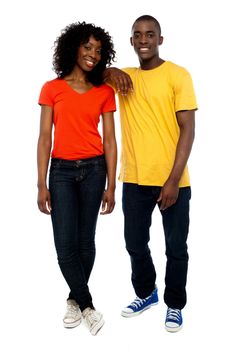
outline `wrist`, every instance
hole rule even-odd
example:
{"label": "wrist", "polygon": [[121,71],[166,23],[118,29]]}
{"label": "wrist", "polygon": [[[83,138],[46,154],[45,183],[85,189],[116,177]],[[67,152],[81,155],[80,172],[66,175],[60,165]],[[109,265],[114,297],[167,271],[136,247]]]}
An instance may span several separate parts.
{"label": "wrist", "polygon": [[45,189],[46,188],[47,190],[47,184],[43,182],[44,183],[37,183],[38,190]]}
{"label": "wrist", "polygon": [[108,185],[106,189],[106,191],[110,191],[114,192],[116,187],[115,185]]}
{"label": "wrist", "polygon": [[180,181],[180,178],[176,177],[169,177],[166,182],[169,182],[175,186],[178,186]]}

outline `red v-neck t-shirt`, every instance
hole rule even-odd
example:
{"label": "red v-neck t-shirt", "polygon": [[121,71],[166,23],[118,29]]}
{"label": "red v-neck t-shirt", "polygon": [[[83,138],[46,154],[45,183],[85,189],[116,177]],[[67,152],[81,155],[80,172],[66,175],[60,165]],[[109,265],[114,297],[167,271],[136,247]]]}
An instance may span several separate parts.
{"label": "red v-neck t-shirt", "polygon": [[52,153],[52,158],[58,158],[70,160],[80,159],[103,155],[103,145],[101,136],[98,130],[98,126],[100,119],[100,114],[117,110],[116,109],[115,96],[112,88],[104,84],[98,87],[93,87],[85,93],[79,93],[72,88],[65,80],[57,78],[47,82],[43,85],[39,98],[39,104],[49,106],[53,108],[54,138]]}

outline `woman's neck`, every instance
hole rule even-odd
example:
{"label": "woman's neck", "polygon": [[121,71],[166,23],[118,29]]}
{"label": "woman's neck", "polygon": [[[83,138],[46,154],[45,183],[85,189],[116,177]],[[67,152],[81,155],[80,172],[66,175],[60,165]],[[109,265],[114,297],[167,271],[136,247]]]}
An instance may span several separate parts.
{"label": "woman's neck", "polygon": [[87,77],[86,73],[77,66],[76,66],[70,74],[65,77],[65,80],[70,81],[77,83],[83,84],[87,84],[89,83]]}
{"label": "woman's neck", "polygon": [[79,93],[83,93],[88,91],[89,90],[93,87],[93,84],[89,82],[86,75],[83,71],[78,69],[74,69],[71,73],[64,78],[69,85],[76,91]]}

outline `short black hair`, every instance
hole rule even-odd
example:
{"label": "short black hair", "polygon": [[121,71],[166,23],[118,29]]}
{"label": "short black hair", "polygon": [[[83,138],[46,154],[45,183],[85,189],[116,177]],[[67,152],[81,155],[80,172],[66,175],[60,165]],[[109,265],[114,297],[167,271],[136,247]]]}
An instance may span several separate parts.
{"label": "short black hair", "polygon": [[57,38],[54,44],[53,68],[59,78],[63,78],[71,73],[75,66],[77,58],[77,51],[81,44],[86,44],[89,40],[90,36],[93,36],[96,40],[101,41],[101,59],[100,61],[93,70],[87,73],[87,78],[93,85],[98,86],[103,83],[103,73],[106,67],[110,66],[112,61],[114,61],[115,57],[115,52],[114,47],[111,36],[105,30],[100,27],[98,27],[91,23],[81,22],[76,22],[78,23],[73,23],[67,26],[61,31],[61,35]]}
{"label": "short black hair", "polygon": [[142,21],[150,21],[154,22],[155,25],[158,30],[159,34],[160,37],[161,35],[161,28],[160,24],[153,16],[147,15],[143,15],[139,17],[138,17],[133,24],[132,29],[132,31],[134,27],[137,22]]}

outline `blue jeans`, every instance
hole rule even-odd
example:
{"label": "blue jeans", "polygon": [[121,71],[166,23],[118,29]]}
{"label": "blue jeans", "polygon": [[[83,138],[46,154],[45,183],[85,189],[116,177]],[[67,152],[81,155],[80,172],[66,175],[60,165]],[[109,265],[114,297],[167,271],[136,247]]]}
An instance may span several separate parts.
{"label": "blue jeans", "polygon": [[104,156],[99,156],[87,159],[74,161],[58,159],[52,159],[51,162],[49,178],[49,188],[51,195],[51,204],[52,208],[51,215],[54,235],[54,239],[59,265],[63,275],[70,289],[70,293],[69,298],[75,299],[83,311],[86,307],[93,307],[91,295],[88,286],[88,282],[93,266],[95,258],[95,234],[97,218],[105,186],[106,178],[106,166]]}
{"label": "blue jeans", "polygon": [[[150,231],[152,213],[156,205],[162,187],[152,186],[145,186],[129,183],[123,183],[123,208],[125,224],[125,233],[126,248],[130,256],[132,271],[132,281],[135,292],[138,297],[143,298],[149,296],[155,287],[156,273],[148,245],[150,238]],[[186,286],[188,262],[187,241],[189,226],[189,203],[191,196],[191,187],[180,188],[178,198],[175,204],[165,210],[161,211],[165,238],[167,263],[166,266],[165,285],[164,300],[168,307],[182,309],[186,303]]]}

